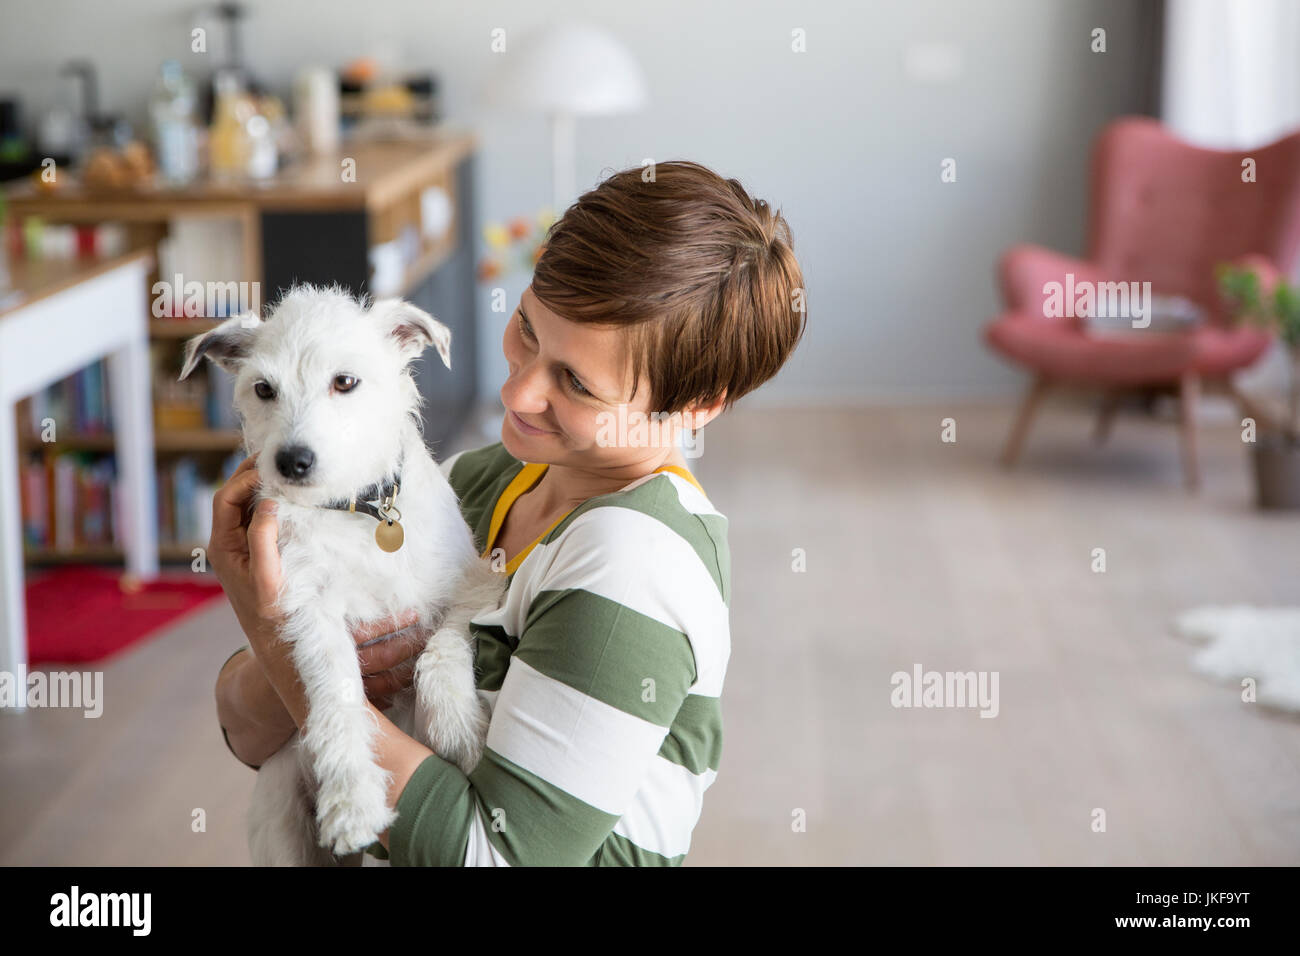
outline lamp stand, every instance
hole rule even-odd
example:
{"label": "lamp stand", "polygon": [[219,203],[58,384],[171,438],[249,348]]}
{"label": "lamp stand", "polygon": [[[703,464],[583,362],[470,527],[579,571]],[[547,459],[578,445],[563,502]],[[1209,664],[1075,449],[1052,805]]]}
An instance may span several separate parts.
{"label": "lamp stand", "polygon": [[575,120],[573,114],[565,112],[555,112],[550,114],[550,119],[552,138],[553,210],[558,219],[573,200],[575,192]]}

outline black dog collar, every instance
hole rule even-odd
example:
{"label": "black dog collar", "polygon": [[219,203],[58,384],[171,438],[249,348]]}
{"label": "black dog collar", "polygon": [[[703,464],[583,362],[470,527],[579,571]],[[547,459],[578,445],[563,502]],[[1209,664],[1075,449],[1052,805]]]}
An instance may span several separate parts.
{"label": "black dog collar", "polygon": [[320,506],[329,509],[366,514],[380,521],[385,520],[386,516],[380,508],[386,503],[391,505],[399,491],[400,473],[389,479],[374,483],[360,490],[349,499],[335,499]]}
{"label": "black dog collar", "polygon": [[369,515],[377,521],[374,537],[377,545],[383,552],[392,553],[401,549],[404,541],[404,529],[400,523],[401,513],[396,506],[396,499],[400,489],[401,472],[404,461],[404,456],[399,460],[394,474],[359,490],[347,499],[337,499],[325,503],[322,508]]}

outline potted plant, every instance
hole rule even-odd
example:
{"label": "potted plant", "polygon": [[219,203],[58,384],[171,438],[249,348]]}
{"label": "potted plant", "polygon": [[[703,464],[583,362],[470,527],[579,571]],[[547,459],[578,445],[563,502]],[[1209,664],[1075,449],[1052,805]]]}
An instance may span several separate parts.
{"label": "potted plant", "polygon": [[1216,269],[1219,288],[1234,318],[1264,324],[1277,332],[1289,358],[1289,381],[1283,409],[1275,411],[1240,395],[1245,410],[1256,422],[1256,440],[1254,444],[1254,462],[1259,505],[1264,508],[1300,508],[1300,289],[1280,278],[1270,293],[1263,291],[1258,273],[1250,269],[1221,263]]}

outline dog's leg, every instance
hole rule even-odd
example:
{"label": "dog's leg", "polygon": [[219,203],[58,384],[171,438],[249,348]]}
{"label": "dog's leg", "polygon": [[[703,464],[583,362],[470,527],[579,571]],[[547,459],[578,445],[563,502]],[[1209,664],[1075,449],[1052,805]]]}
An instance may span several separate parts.
{"label": "dog's leg", "polygon": [[481,758],[489,721],[487,709],[477,694],[474,666],[474,648],[470,633],[470,619],[486,607],[496,607],[504,584],[503,576],[491,570],[487,563],[477,562],[469,567],[456,593],[456,599],[418,659],[415,674],[415,727],[425,743],[441,757],[455,764],[468,775]]}
{"label": "dog's leg", "polygon": [[308,780],[302,766],[298,739],[296,735],[284,747],[265,761],[259,771],[253,792],[248,817],[250,855],[255,866],[331,866],[337,863],[332,854],[318,846],[318,840],[312,817],[312,808],[307,790]]}
{"label": "dog's leg", "polygon": [[316,816],[321,844],[342,856],[369,847],[397,816],[386,804],[390,775],[374,761],[372,743],[378,727],[368,709],[356,654],[356,645],[344,625],[342,615],[332,615],[320,609],[306,609],[291,615],[284,635],[291,641],[294,663],[305,690],[309,709],[303,739],[316,781]]}

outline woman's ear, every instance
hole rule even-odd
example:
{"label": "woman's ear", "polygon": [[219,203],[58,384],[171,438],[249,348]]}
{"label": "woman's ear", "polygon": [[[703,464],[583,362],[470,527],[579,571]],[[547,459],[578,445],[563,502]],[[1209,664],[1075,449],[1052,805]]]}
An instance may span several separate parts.
{"label": "woman's ear", "polygon": [[406,301],[394,298],[375,301],[369,312],[386,326],[388,334],[395,339],[401,352],[408,362],[419,356],[430,345],[435,346],[445,366],[451,368],[450,348],[451,338],[450,329],[427,312]]}
{"label": "woman's ear", "polygon": [[256,313],[248,312],[228,319],[209,331],[188,340],[185,347],[183,367],[178,379],[183,380],[190,375],[201,359],[205,356],[228,372],[235,374],[251,348],[252,340],[261,324],[261,320]]}
{"label": "woman's ear", "polygon": [[709,405],[690,406],[687,410],[685,416],[685,426],[694,433],[722,413],[726,398],[726,389],[716,401]]}

